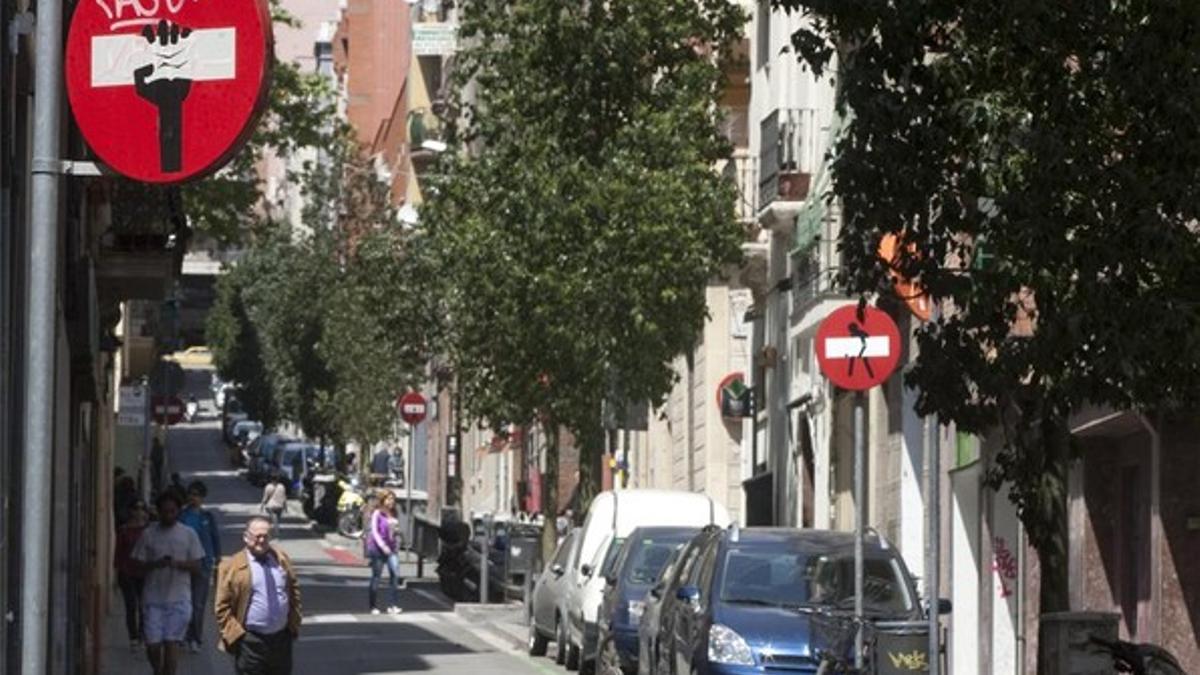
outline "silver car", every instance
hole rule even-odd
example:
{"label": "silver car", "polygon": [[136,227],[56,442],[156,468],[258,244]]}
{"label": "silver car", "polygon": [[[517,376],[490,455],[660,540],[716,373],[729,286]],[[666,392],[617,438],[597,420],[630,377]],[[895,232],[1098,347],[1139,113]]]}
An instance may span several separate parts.
{"label": "silver car", "polygon": [[570,531],[560,543],[551,559],[536,580],[528,604],[528,652],[537,657],[545,654],[550,640],[557,642],[556,663],[570,665],[568,660],[567,619],[568,579],[567,570],[572,568],[579,553],[580,530],[576,528]]}

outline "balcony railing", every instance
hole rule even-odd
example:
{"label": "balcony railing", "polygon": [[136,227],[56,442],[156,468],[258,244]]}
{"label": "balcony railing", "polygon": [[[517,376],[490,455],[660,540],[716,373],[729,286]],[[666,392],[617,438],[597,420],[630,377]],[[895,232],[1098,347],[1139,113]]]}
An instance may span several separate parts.
{"label": "balcony railing", "polygon": [[761,154],[759,188],[759,205],[761,209],[777,201],[800,202],[808,196],[812,178],[820,164],[820,155],[817,145],[819,134],[816,110],[811,108],[782,108],[774,111],[761,121],[760,128]]}
{"label": "balcony railing", "polygon": [[792,252],[792,313],[798,316],[821,300],[838,296],[837,276],[840,266],[840,255],[837,249],[836,215],[823,212],[820,217],[811,219],[805,225],[803,233],[798,231],[797,236],[806,240]]}
{"label": "balcony railing", "polygon": [[745,149],[734,151],[733,156],[727,161],[722,169],[722,175],[736,187],[737,192],[736,215],[740,223],[747,225],[754,223],[757,215],[757,167],[754,158]]}

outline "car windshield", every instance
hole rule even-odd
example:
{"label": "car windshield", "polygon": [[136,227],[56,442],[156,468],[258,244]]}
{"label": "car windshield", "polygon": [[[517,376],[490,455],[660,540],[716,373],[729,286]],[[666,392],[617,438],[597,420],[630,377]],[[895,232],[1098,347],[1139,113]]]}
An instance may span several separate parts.
{"label": "car windshield", "polygon": [[682,542],[656,540],[651,537],[643,537],[632,544],[633,548],[624,569],[624,581],[630,584],[651,585],[655,583],[676,550],[682,546]]}
{"label": "car windshield", "polygon": [[[854,603],[854,556],[841,553],[812,553],[772,549],[733,549],[727,552],[721,584],[720,597],[726,603],[796,607],[822,606],[840,608],[852,608]],[[874,615],[894,615],[906,613],[914,607],[899,564],[890,558],[874,556],[864,559],[864,609]]]}

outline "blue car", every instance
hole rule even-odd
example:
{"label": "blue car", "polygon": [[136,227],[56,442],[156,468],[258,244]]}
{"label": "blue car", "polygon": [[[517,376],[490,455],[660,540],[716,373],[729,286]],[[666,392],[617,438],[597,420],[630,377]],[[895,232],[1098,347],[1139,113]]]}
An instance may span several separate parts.
{"label": "blue car", "polygon": [[664,568],[675,552],[700,533],[700,528],[684,527],[644,527],[635,529],[619,548],[617,553],[608,557],[601,568],[601,574],[607,585],[598,617],[597,653],[595,659],[598,675],[615,675],[618,671],[628,675],[637,672],[638,652],[638,629],[647,594],[658,581]]}
{"label": "blue car", "polygon": [[[702,534],[691,544],[671,587],[664,590],[664,600],[659,619],[659,655],[651,671],[664,675],[740,675],[782,670],[803,673],[815,673],[819,664],[816,650],[829,648],[813,638],[814,616],[854,610],[854,539],[852,533],[774,528],[731,528]],[[898,553],[876,534],[865,538],[864,614],[877,620],[914,621],[924,616],[912,578]]]}

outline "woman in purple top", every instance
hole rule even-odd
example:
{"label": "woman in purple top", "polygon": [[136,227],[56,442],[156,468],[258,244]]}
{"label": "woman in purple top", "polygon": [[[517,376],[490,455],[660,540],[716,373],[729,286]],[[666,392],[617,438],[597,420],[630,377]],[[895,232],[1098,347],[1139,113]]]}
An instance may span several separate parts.
{"label": "woman in purple top", "polygon": [[369,601],[372,615],[381,613],[377,603],[377,587],[385,564],[389,572],[392,603],[387,609],[388,614],[398,614],[402,611],[399,606],[399,572],[396,506],[395,494],[385,490],[379,495],[378,507],[371,512],[367,530],[364,535],[367,541],[366,549],[371,572],[369,591]]}

